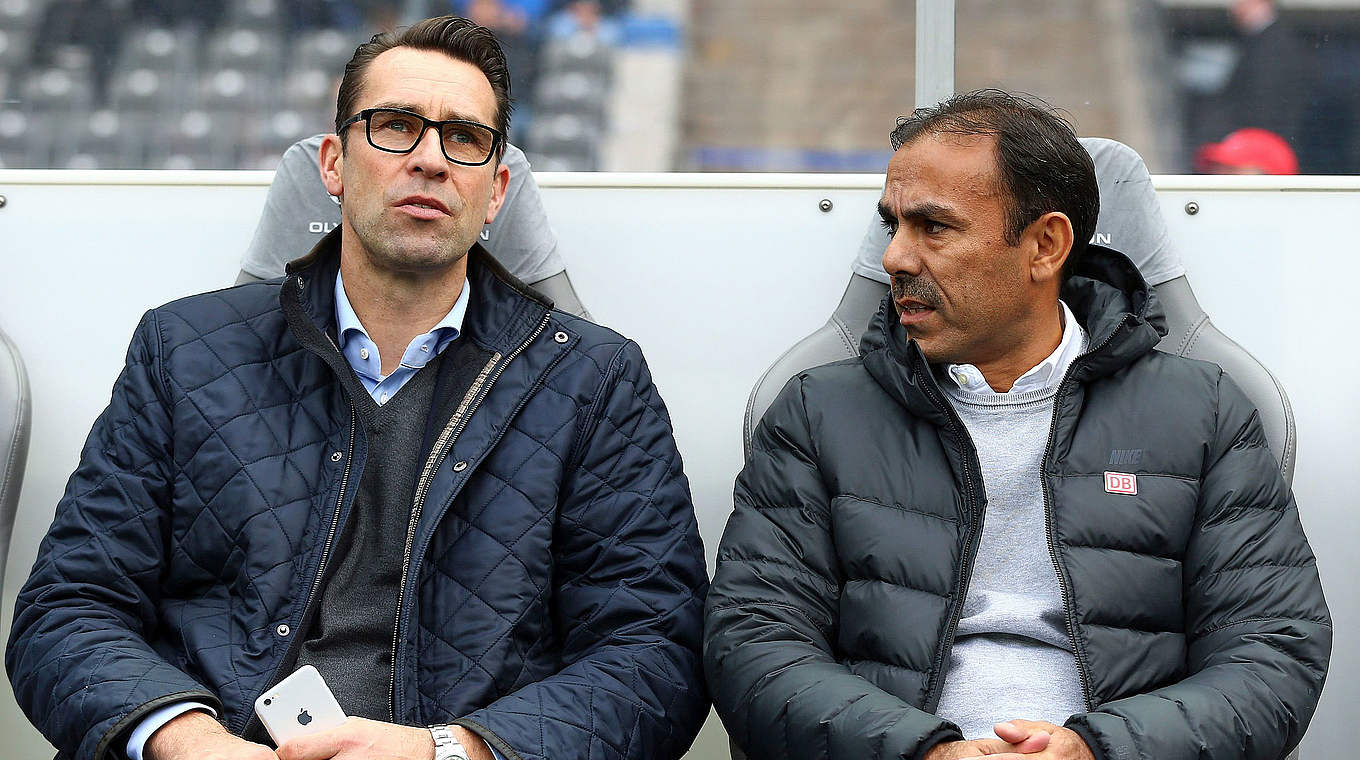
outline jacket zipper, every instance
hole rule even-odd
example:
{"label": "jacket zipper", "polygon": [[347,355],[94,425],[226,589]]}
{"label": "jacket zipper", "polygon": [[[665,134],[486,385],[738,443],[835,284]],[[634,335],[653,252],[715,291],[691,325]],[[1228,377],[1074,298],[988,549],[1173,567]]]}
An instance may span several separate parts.
{"label": "jacket zipper", "polygon": [[1048,549],[1059,583],[1067,630],[1077,665],[1081,684],[1084,704],[1087,711],[1094,709],[1091,696],[1090,669],[1076,635],[1075,615],[1072,609],[1069,580],[1057,552],[1056,530],[1053,522],[1051,496],[1048,476],[1055,443],[1058,417],[1074,369],[1085,357],[1099,352],[1109,345],[1129,316],[1125,315],[1101,343],[1073,361],[1060,384],[1054,400],[1053,413],[1042,466],[1041,478]]}
{"label": "jacket zipper", "polygon": [[[971,464],[965,460],[963,469],[966,501],[970,512],[976,514],[968,533],[957,585],[958,591],[944,639],[944,645],[935,668],[935,682],[927,696],[926,710],[933,712],[937,708],[943,685],[944,665],[952,648],[955,632],[962,613],[976,553],[975,542],[980,534],[985,515],[978,509],[972,479]],[[918,371],[924,372],[927,381],[922,383],[922,387],[937,407],[946,411],[957,434],[976,452],[976,448],[956,412],[936,392],[933,379],[929,375],[929,370],[924,361],[918,361]]]}
{"label": "jacket zipper", "polygon": [[396,722],[396,676],[398,664],[397,653],[401,627],[402,611],[416,532],[426,496],[431,485],[433,475],[439,468],[468,420],[498,380],[505,368],[545,330],[550,318],[550,313],[545,313],[536,329],[523,342],[501,361],[502,355],[496,352],[483,368],[441,433],[427,461],[417,484],[403,555],[401,579],[395,611],[391,651],[391,675],[389,689],[389,715],[391,722]]}

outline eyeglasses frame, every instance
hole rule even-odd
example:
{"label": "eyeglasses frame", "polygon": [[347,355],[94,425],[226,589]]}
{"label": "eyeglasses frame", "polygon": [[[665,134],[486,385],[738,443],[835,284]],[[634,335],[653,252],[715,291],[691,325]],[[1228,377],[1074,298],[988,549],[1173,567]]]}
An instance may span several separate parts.
{"label": "eyeglasses frame", "polygon": [[[461,125],[479,127],[490,131],[494,137],[487,157],[479,162],[469,162],[456,159],[448,155],[441,138],[439,142],[441,152],[448,161],[458,165],[474,167],[487,165],[507,141],[503,132],[489,125],[474,121],[460,119],[442,120],[429,119],[420,114],[407,109],[391,107],[375,107],[362,110],[340,124],[337,133],[361,121],[365,123],[365,136],[368,143],[377,150],[394,154],[405,155],[414,151],[432,127],[441,134],[444,125]],[[388,111],[410,116],[423,122],[422,129],[410,148],[402,150],[381,147],[374,142],[371,135],[371,117],[378,111]]]}

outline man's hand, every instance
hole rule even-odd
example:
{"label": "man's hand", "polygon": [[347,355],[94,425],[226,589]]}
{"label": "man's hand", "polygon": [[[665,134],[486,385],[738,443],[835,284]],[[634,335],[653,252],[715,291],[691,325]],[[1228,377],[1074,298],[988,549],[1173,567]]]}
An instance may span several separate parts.
{"label": "man's hand", "polygon": [[145,744],[143,757],[147,760],[279,760],[276,754],[265,746],[246,741],[231,734],[211,716],[199,710],[193,710],[175,717],[153,733]]}
{"label": "man's hand", "polygon": [[961,760],[965,758],[975,758],[981,756],[998,756],[1011,757],[1022,756],[1043,750],[1049,744],[1049,734],[1043,731],[1025,732],[1015,743],[999,739],[985,739],[939,743],[925,754],[924,760]]}
{"label": "man's hand", "polygon": [[[971,756],[970,760],[979,760],[984,757],[988,760],[1094,760],[1094,756],[1079,735],[1068,729],[1046,722],[1022,720],[1011,720],[994,725],[994,729],[1000,740],[1016,744],[1016,750],[1000,753],[986,752]],[[1028,748],[1038,744],[1041,736],[1042,744],[1037,750]]]}
{"label": "man's hand", "polygon": [[[342,725],[326,731],[293,739],[281,745],[277,752],[278,760],[433,760],[434,744],[429,730],[425,728],[402,726],[355,717],[351,717]],[[453,731],[468,753],[471,760],[493,760],[493,754],[480,737],[456,725]]]}

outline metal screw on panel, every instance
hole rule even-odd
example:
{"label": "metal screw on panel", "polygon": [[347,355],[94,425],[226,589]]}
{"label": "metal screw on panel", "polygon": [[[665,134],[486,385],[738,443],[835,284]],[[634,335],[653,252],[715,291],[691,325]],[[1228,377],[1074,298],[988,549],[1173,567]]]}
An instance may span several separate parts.
{"label": "metal screw on panel", "polygon": [[7,204],[7,199],[5,195],[0,195],[0,209],[3,209]]}
{"label": "metal screw on panel", "polygon": [[823,212],[830,212],[833,207],[833,202],[829,199],[822,199],[819,203],[819,209]]}
{"label": "metal screw on panel", "polygon": [[1190,201],[1185,205],[1184,210],[1187,215],[1195,215],[1199,212],[1200,208],[1199,204],[1194,201]]}

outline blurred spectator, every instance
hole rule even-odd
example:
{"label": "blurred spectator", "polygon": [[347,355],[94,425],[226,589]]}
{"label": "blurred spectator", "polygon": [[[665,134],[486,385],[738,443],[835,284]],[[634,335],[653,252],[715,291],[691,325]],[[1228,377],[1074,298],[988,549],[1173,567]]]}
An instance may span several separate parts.
{"label": "blurred spectator", "polygon": [[560,38],[583,32],[594,34],[606,45],[617,45],[621,34],[616,17],[627,10],[627,2],[623,0],[609,0],[605,2],[598,0],[557,0],[548,27],[548,36]]}
{"label": "blurred spectator", "polygon": [[122,36],[118,32],[122,29],[125,18],[125,4],[112,0],[52,0],[44,10],[37,29],[31,55],[33,69],[53,67],[72,69],[88,69],[91,74],[97,103],[103,102]]}
{"label": "blurred spectator", "polygon": [[1288,143],[1277,134],[1258,128],[1243,128],[1233,132],[1218,143],[1211,143],[1201,146],[1196,155],[1196,170],[1204,174],[1254,175],[1298,175],[1298,160]]}
{"label": "blurred spectator", "polygon": [[630,0],[554,0],[551,13],[555,14],[565,12],[578,18],[582,25],[588,28],[593,18],[597,20],[602,17],[616,17],[626,12],[630,6]]}
{"label": "blurred spectator", "polygon": [[[511,92],[516,104],[511,137],[511,141],[521,141],[532,111],[532,96],[538,73],[543,23],[549,10],[549,0],[447,0],[449,12],[463,16],[494,31],[505,53],[511,77]],[[431,8],[432,13],[438,10]]]}
{"label": "blurred spectator", "polygon": [[325,28],[365,32],[365,38],[376,31],[394,29],[400,21],[401,3],[394,0],[289,0],[280,4],[284,7],[290,31],[294,33]]}
{"label": "blurred spectator", "polygon": [[220,22],[227,0],[132,0],[133,16],[141,23],[151,23],[162,27],[194,26],[200,29],[214,29]]}
{"label": "blurred spectator", "polygon": [[1292,145],[1297,144],[1316,80],[1317,52],[1301,38],[1291,24],[1279,14],[1274,0],[1232,0],[1230,7],[1233,22],[1241,36],[1238,60],[1222,91],[1199,110],[1202,116],[1194,142],[1201,142],[1243,127],[1256,127],[1274,132]]}
{"label": "blurred spectator", "polygon": [[1308,174],[1360,174],[1360,39],[1333,36],[1325,39],[1319,55],[1319,75],[1313,101],[1303,123],[1301,142],[1294,145],[1299,156],[1301,171]]}

